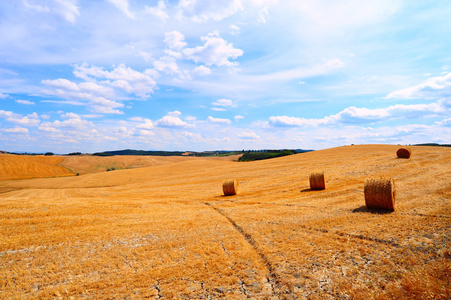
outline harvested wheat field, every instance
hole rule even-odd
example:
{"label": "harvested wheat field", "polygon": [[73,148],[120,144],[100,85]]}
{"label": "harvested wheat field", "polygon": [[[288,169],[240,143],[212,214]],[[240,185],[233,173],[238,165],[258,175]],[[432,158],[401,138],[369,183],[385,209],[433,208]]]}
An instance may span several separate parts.
{"label": "harvested wheat field", "polygon": [[0,154],[0,181],[5,180],[24,179],[33,178],[52,177],[74,175],[71,171],[64,167],[58,165],[64,160],[64,157],[56,156],[42,156],[44,155],[34,156],[18,155]]}
{"label": "harvested wheat field", "polygon": [[[307,299],[449,299],[451,295],[451,149],[439,147],[411,147],[413,155],[409,160],[396,158],[397,145],[364,145],[341,147],[261,161],[243,163],[216,159],[183,159],[147,167],[66,177],[0,181],[0,246],[0,298],[8,299]],[[365,207],[364,183],[367,178],[390,177],[396,182],[396,210],[392,212],[370,210]],[[326,190],[310,190],[309,174],[315,170],[325,170]],[[239,193],[234,196],[223,196],[222,182],[231,179],[239,180]]]}

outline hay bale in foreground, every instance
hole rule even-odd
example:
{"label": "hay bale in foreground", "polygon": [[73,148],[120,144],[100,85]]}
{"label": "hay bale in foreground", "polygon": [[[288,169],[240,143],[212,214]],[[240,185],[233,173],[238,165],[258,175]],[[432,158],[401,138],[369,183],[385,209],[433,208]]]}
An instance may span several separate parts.
{"label": "hay bale in foreground", "polygon": [[406,159],[410,158],[411,154],[411,150],[408,148],[401,148],[397,150],[397,157],[400,158],[408,158]]}
{"label": "hay bale in foreground", "polygon": [[235,178],[234,180],[227,180],[223,182],[223,192],[225,196],[227,196],[236,195],[238,192],[238,182]]}
{"label": "hay bale in foreground", "polygon": [[367,208],[374,209],[382,209],[391,211],[395,211],[395,186],[394,182],[392,178],[379,178],[377,179],[368,179],[365,181],[364,188],[365,203]]}
{"label": "hay bale in foreground", "polygon": [[311,190],[324,190],[325,188],[325,182],[324,175],[324,171],[320,173],[311,173],[309,178],[310,180],[310,186]]}

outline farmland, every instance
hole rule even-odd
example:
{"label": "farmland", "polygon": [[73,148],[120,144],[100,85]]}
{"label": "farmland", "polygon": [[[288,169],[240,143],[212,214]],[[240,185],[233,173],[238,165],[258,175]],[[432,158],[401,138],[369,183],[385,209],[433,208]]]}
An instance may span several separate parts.
{"label": "farmland", "polygon": [[[0,166],[9,166],[0,171],[0,298],[5,299],[194,299],[392,299],[397,298],[446,299],[451,297],[451,148],[421,146],[413,147],[411,159],[397,159],[395,145],[347,146],[253,162],[236,162],[237,157],[206,158],[194,157],[19,157],[0,154]],[[365,207],[363,190],[365,178],[393,177],[396,185],[396,210],[391,213],[370,210]],[[325,175],[327,189],[318,191],[309,190],[309,173],[322,171]],[[222,181],[236,178],[239,182],[239,195],[226,197],[222,193]],[[116,170],[111,172],[104,171],[114,165]]]}

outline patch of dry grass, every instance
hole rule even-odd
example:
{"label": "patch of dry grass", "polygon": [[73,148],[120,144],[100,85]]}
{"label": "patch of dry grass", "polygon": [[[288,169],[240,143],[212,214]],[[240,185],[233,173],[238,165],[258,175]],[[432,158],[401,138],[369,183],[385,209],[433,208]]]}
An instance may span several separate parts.
{"label": "patch of dry grass", "polygon": [[[5,192],[0,195],[0,298],[16,299],[29,298],[43,299],[54,298],[130,299],[191,298],[263,299],[267,298],[334,299],[340,297],[354,299],[397,299],[401,298],[446,299],[451,297],[451,191],[450,174],[451,152],[448,148],[412,147],[413,154],[410,160],[396,159],[397,146],[381,145],[343,147],[250,163],[237,163],[228,161],[192,159],[130,170],[98,173],[74,177],[38,179],[0,182],[0,186]],[[364,205],[363,185],[366,177],[392,177],[397,184],[397,211],[389,213],[368,210]],[[313,191],[308,187],[310,170],[325,169],[327,190]],[[236,177],[240,183],[240,193],[232,197],[223,197],[222,181]]]}

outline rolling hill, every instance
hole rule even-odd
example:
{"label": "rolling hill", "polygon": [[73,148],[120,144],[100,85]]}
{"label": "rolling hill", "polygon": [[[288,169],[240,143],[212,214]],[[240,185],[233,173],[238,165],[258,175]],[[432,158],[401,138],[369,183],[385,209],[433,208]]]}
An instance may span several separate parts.
{"label": "rolling hill", "polygon": [[[0,269],[0,298],[179,299],[401,299],[450,299],[451,290],[451,148],[413,146],[411,159],[397,159],[395,145],[363,145],[341,147],[254,162],[237,162],[225,159],[180,157],[130,169],[93,173],[88,167],[97,163],[105,167],[105,161],[64,161],[61,165],[78,165],[87,174],[79,176],[0,181]],[[365,178],[393,177],[396,185],[396,211],[391,213],[370,210],[365,207],[363,189]],[[309,173],[324,170],[326,178],[326,189],[321,191],[309,190]],[[222,195],[222,180],[237,179],[240,185],[239,195],[227,197]]]}

